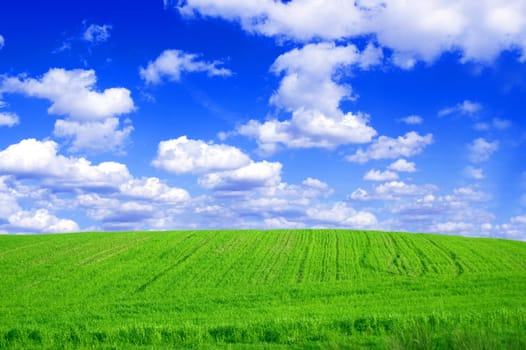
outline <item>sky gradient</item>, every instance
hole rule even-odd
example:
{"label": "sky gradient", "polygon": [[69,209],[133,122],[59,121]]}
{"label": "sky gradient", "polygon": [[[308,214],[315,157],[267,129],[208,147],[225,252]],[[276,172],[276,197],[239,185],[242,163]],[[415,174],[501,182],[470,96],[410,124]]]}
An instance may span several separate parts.
{"label": "sky gradient", "polygon": [[0,6],[0,233],[37,233],[106,230],[132,230],[329,227],[420,232],[526,239],[526,128],[526,2],[521,0],[340,1],[202,0],[172,1],[53,1],[4,2]]}

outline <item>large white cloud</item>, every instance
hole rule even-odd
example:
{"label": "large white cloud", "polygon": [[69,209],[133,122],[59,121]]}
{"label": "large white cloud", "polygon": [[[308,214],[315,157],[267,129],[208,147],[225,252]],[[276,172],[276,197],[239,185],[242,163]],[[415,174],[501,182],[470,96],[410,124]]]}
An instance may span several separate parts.
{"label": "large white cloud", "polygon": [[344,73],[351,65],[365,69],[379,62],[382,52],[370,44],[362,53],[354,45],[338,46],[333,43],[308,44],[300,49],[294,49],[278,57],[271,68],[272,73],[284,75],[277,91],[272,95],[270,102],[280,108],[293,114],[290,120],[271,119],[264,122],[252,120],[238,128],[237,133],[255,138],[261,151],[271,153],[281,146],[292,148],[318,147],[331,148],[344,144],[369,142],[376,132],[372,127],[368,126],[368,116],[362,113],[344,113],[340,108],[340,102],[344,99],[352,98],[352,91],[350,86],[338,83],[336,73]]}
{"label": "large white cloud", "polygon": [[187,53],[180,50],[164,50],[155,61],[150,61],[146,68],[140,68],[140,76],[148,83],[156,84],[161,82],[163,77],[166,77],[170,80],[175,81],[180,80],[182,72],[204,72],[211,76],[229,76],[233,73],[230,70],[219,66],[223,63],[220,61],[207,62],[199,59],[199,55],[190,53]]}
{"label": "large white cloud", "polygon": [[452,114],[458,114],[470,116],[476,115],[482,108],[482,104],[468,100],[464,100],[464,101],[454,106],[442,108],[438,113],[438,116],[443,117]]}
{"label": "large white cloud", "polygon": [[57,68],[52,68],[39,79],[19,77],[6,77],[1,80],[0,91],[6,93],[20,93],[28,96],[47,99],[53,102],[47,111],[51,114],[66,115],[77,121],[87,121],[100,120],[131,112],[134,108],[134,103],[130,96],[130,91],[125,88],[108,88],[101,92],[94,90],[97,79],[94,70],[86,70],[80,69],[68,70]]}
{"label": "large white cloud", "polygon": [[431,133],[424,136],[419,135],[417,132],[412,131],[396,138],[392,138],[385,136],[381,136],[374,141],[366,150],[358,149],[356,153],[347,157],[346,159],[353,162],[364,163],[370,160],[377,159],[381,159],[396,158],[401,156],[408,157],[416,155],[420,153],[429,145],[433,142],[433,137]]}
{"label": "large white cloud", "polygon": [[43,179],[50,185],[59,188],[116,188],[122,183],[132,178],[127,168],[124,164],[113,162],[103,162],[95,166],[85,158],[67,157],[58,154],[58,144],[53,141],[40,141],[33,139],[27,139],[15,144],[11,145],[0,152],[0,173],[14,176],[18,178],[38,178]]}
{"label": "large white cloud", "polygon": [[13,214],[8,217],[8,223],[11,231],[23,233],[42,232],[76,232],[80,230],[78,225],[75,221],[68,219],[61,219],[50,213],[45,209],[40,209],[33,211],[19,211]]}
{"label": "large white cloud", "polygon": [[3,126],[12,127],[18,124],[19,124],[19,118],[17,114],[11,113],[0,112],[0,126]]}
{"label": "large white cloud", "polygon": [[411,67],[417,59],[430,62],[445,52],[460,52],[462,60],[489,61],[504,50],[518,50],[522,54],[521,59],[526,59],[526,2],[519,0],[485,0],[476,2],[469,0],[409,0],[405,1],[389,0],[369,0],[355,1],[335,0],[329,1],[307,0],[295,0],[284,3],[279,1],[267,0],[184,0],[177,3],[179,11],[184,15],[190,16],[196,13],[239,22],[245,30],[270,36],[286,37],[301,41],[307,41],[317,38],[329,40],[348,38],[355,38],[372,35],[381,46],[394,50],[393,61],[402,66]]}
{"label": "large white cloud", "polygon": [[194,174],[236,169],[249,164],[251,159],[238,148],[222,144],[207,143],[201,140],[196,140],[188,139],[185,135],[178,138],[160,142],[158,147],[157,158],[151,163],[156,167],[178,174],[189,173],[194,173]]}
{"label": "large white cloud", "polygon": [[48,109],[48,113],[66,116],[66,120],[58,120],[55,125],[55,135],[74,139],[71,150],[106,151],[120,151],[127,139],[132,129],[129,125],[119,130],[119,115],[129,113],[135,109],[134,103],[128,89],[120,87],[104,89],[101,93],[95,89],[97,79],[94,71],[78,69],[70,70],[52,68],[39,79],[23,77],[5,77],[0,80],[0,93],[19,93],[27,96],[41,98],[51,101],[51,105]]}

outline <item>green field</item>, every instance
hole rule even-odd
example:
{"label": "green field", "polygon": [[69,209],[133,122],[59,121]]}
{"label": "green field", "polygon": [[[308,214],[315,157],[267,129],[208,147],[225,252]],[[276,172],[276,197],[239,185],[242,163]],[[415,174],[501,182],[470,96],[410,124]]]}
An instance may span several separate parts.
{"label": "green field", "polygon": [[58,235],[0,236],[0,348],[202,348],[297,348],[353,348],[422,349],[443,348],[488,349],[526,349],[526,242],[434,235],[337,230],[284,230],[280,231],[194,231],[72,234]]}

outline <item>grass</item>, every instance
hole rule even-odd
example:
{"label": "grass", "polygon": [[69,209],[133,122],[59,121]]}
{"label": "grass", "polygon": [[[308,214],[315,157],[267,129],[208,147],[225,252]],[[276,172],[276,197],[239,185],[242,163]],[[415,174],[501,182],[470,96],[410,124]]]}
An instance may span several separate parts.
{"label": "grass", "polygon": [[461,349],[526,349],[526,243],[513,241],[433,235],[335,230],[290,230],[286,231],[201,231],[102,233],[30,236],[0,236],[0,348],[30,349],[35,348],[101,348],[105,349],[136,348],[221,348],[240,349],[293,348]]}

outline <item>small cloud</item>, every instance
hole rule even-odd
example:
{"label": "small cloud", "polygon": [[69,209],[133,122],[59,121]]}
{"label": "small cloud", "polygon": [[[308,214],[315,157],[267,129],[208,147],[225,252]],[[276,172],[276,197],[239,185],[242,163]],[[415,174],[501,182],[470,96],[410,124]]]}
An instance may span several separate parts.
{"label": "small cloud", "polygon": [[375,169],[371,169],[365,174],[363,179],[367,181],[386,181],[397,180],[399,175],[395,172],[389,170],[383,171],[384,172]]}
{"label": "small cloud", "polygon": [[464,101],[454,106],[441,109],[438,113],[438,116],[443,117],[452,114],[460,114],[465,115],[472,116],[479,112],[482,108],[481,104],[468,100],[464,100]]}
{"label": "small cloud", "polygon": [[421,116],[415,115],[410,115],[399,120],[402,122],[409,125],[418,125],[423,123],[423,119]]}
{"label": "small cloud", "polygon": [[485,122],[479,122],[474,124],[473,128],[478,131],[488,131],[491,127],[491,125]]}
{"label": "small cloud", "polygon": [[0,113],[0,127],[3,126],[12,127],[18,124],[19,124],[19,116],[13,113]]}
{"label": "small cloud", "polygon": [[499,130],[503,130],[509,128],[511,125],[511,121],[509,120],[497,118],[493,118],[492,122],[492,126],[497,129]]}
{"label": "small cloud", "polygon": [[2,49],[5,45],[5,40],[3,36],[1,34],[0,37],[0,49]]}
{"label": "small cloud", "polygon": [[160,83],[163,77],[167,77],[172,81],[179,81],[183,72],[205,72],[210,76],[229,76],[233,73],[228,69],[219,66],[224,63],[221,61],[211,61],[211,62],[200,60],[198,54],[187,53],[180,50],[166,50],[154,61],[150,61],[146,68],[140,68],[140,75],[143,80],[150,84],[156,84]]}
{"label": "small cloud", "polygon": [[108,40],[110,36],[110,31],[113,27],[110,25],[103,25],[91,24],[84,32],[82,36],[83,40],[84,40],[93,44],[99,44],[104,42]]}
{"label": "small cloud", "polygon": [[402,156],[408,157],[419,154],[429,145],[433,143],[433,137],[431,133],[424,136],[419,135],[417,132],[412,131],[396,138],[392,138],[385,136],[381,136],[377,139],[365,150],[361,148],[353,155],[347,156],[346,159],[353,162],[364,163],[373,159],[383,159],[396,158]]}
{"label": "small cloud", "polygon": [[414,162],[408,162],[407,160],[403,159],[398,159],[398,160],[389,165],[388,169],[400,172],[414,172],[416,171],[416,167]]}
{"label": "small cloud", "polygon": [[482,169],[473,167],[474,166],[467,166],[464,170],[464,175],[465,177],[477,180],[480,180],[484,178],[485,177]]}
{"label": "small cloud", "polygon": [[478,138],[468,145],[469,152],[469,156],[470,160],[474,163],[479,163],[488,160],[494,152],[498,150],[499,146],[499,141],[489,142],[482,138]]}

